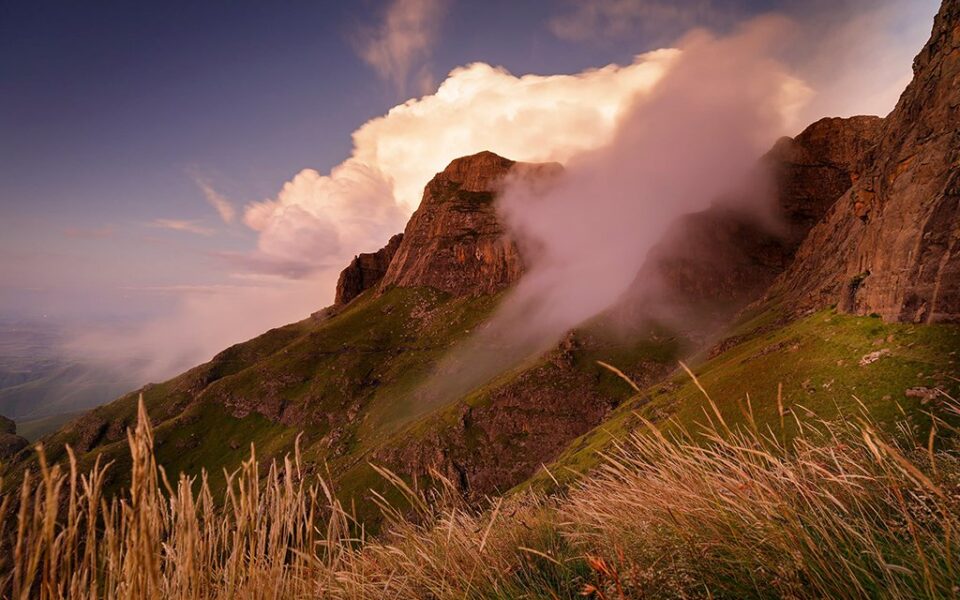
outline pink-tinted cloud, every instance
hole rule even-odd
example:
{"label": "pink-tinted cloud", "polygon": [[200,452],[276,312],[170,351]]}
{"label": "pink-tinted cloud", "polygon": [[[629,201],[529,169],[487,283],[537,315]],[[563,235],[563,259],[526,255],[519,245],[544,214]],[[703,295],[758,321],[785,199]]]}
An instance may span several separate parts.
{"label": "pink-tinted cloud", "polygon": [[361,58],[371,66],[381,78],[391,83],[399,93],[405,94],[414,74],[419,91],[425,93],[432,85],[432,80],[425,64],[436,41],[446,8],[446,0],[390,0],[377,26],[363,29],[358,35],[357,46]]}
{"label": "pink-tinted cloud", "polygon": [[212,229],[202,225],[196,221],[192,220],[158,218],[152,221],[149,225],[153,227],[206,236],[210,236],[216,233]]}
{"label": "pink-tinted cloud", "polygon": [[228,224],[233,222],[236,216],[236,211],[232,202],[216,190],[206,181],[199,177],[194,177],[194,181],[203,193],[206,200],[217,212],[223,222]]}

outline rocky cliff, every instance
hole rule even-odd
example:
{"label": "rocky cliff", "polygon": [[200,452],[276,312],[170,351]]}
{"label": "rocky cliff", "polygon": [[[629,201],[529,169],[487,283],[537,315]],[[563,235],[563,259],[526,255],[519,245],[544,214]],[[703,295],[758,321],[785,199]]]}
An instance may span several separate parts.
{"label": "rocky cliff", "polygon": [[879,141],[863,154],[850,187],[806,237],[789,269],[778,279],[769,296],[783,296],[799,307],[837,304],[842,310],[857,314],[877,313],[889,321],[936,322],[960,320],[960,205],[960,0],[945,0],[935,20],[931,38],[914,61],[914,77],[891,114],[885,119]]}
{"label": "rocky cliff", "polygon": [[337,281],[335,300],[335,305],[345,305],[363,292],[374,287],[380,283],[387,271],[391,261],[397,250],[403,238],[403,234],[397,234],[390,239],[386,246],[375,252],[358,254],[341,273]]}
{"label": "rocky cliff", "polygon": [[29,446],[29,442],[22,437],[17,435],[17,431],[15,422],[5,417],[0,416],[0,460],[4,460],[12,458],[17,455],[20,451]]}
{"label": "rocky cliff", "polygon": [[380,285],[381,291],[394,287],[431,287],[457,296],[495,293],[506,288],[519,279],[523,269],[523,260],[516,243],[507,236],[497,217],[494,199],[505,177],[548,177],[562,168],[556,164],[537,164],[517,163],[490,152],[482,152],[455,160],[427,184],[421,203],[406,227],[402,241]]}
{"label": "rocky cliff", "polygon": [[[772,210],[769,215],[758,216],[753,202],[748,210],[735,202],[721,200],[707,210],[685,216],[676,222],[652,251],[635,284],[643,301],[665,302],[675,308],[678,304],[692,304],[697,310],[736,309],[762,295],[777,276],[790,265],[798,248],[809,232],[824,216],[830,208],[853,184],[865,155],[878,141],[884,121],[878,117],[824,118],[811,125],[794,138],[784,137],[760,160],[760,172],[770,180]],[[651,280],[661,283],[655,290],[647,289]]]}

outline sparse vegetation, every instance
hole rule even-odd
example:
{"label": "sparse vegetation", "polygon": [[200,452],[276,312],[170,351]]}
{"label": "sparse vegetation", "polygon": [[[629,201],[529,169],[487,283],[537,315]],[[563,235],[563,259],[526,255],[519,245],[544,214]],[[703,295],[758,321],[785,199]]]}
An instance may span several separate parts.
{"label": "sparse vegetation", "polygon": [[829,421],[790,415],[798,432],[757,425],[752,403],[745,401],[742,424],[731,424],[704,391],[705,412],[698,429],[674,428],[665,431],[646,420],[602,457],[599,467],[563,491],[549,496],[529,491],[490,501],[485,508],[470,507],[438,473],[435,488],[421,489],[384,470],[377,470],[405,500],[396,506],[375,494],[385,524],[380,534],[371,538],[322,477],[305,471],[297,453],[263,472],[255,454],[229,476],[222,498],[213,498],[206,477],[169,480],[153,456],[153,433],[141,402],[136,428],[127,435],[131,456],[130,486],[115,498],[104,497],[103,482],[110,465],[97,464],[89,473],[80,473],[72,456],[67,465],[41,465],[16,491],[0,487],[0,598],[579,598],[799,598],[956,598],[960,593],[960,448],[956,438],[960,404],[944,393],[926,406],[932,426],[926,433],[909,421],[890,431],[856,410]]}

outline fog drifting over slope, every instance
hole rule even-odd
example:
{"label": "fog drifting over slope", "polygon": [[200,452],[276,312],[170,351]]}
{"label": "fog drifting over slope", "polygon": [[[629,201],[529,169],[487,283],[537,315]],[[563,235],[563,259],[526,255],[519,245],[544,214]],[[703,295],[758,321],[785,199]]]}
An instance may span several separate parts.
{"label": "fog drifting over slope", "polygon": [[812,92],[776,58],[793,29],[791,23],[782,18],[768,17],[750,21],[729,37],[718,38],[702,30],[689,34],[678,43],[681,53],[651,93],[636,97],[609,143],[571,158],[563,175],[546,191],[532,189],[520,181],[509,184],[501,196],[499,210],[520,247],[527,250],[528,270],[489,323],[438,367],[437,382],[425,394],[442,400],[469,390],[534,352],[545,350],[573,327],[613,305],[635,279],[649,250],[673,221],[683,215],[707,208],[717,197],[742,185],[757,174],[757,159],[778,136],[797,127],[797,116]]}

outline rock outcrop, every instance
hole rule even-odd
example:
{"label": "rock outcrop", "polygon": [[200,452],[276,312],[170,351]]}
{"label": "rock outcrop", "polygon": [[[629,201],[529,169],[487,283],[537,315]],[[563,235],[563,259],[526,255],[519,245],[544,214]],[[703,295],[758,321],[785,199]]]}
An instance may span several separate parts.
{"label": "rock outcrop", "polygon": [[0,415],[0,460],[4,460],[13,457],[25,448],[29,446],[28,440],[16,434],[16,426],[14,421]]}
{"label": "rock outcrop", "polygon": [[518,163],[501,157],[491,152],[483,152],[455,160],[427,184],[421,204],[409,221],[398,249],[380,285],[381,291],[393,287],[430,287],[459,296],[497,293],[518,280],[523,271],[523,259],[515,242],[507,236],[495,210],[495,197],[505,177],[548,177],[562,168],[556,164],[536,164]]}
{"label": "rock outcrop", "polygon": [[[756,206],[742,207],[738,203],[720,202],[707,210],[688,215],[677,221],[651,253],[635,284],[642,303],[665,302],[673,308],[688,304],[701,313],[712,305],[721,312],[735,310],[762,295],[779,274],[789,266],[798,248],[809,232],[831,207],[852,185],[866,152],[876,144],[882,130],[883,119],[877,117],[823,118],[794,138],[784,137],[762,158],[760,168],[770,177],[774,194],[772,215],[757,216]],[[654,290],[648,289],[651,280],[659,284]]]}
{"label": "rock outcrop", "polygon": [[363,292],[376,286],[383,278],[403,238],[403,234],[397,234],[390,239],[386,246],[374,253],[362,253],[356,256],[351,262],[340,274],[336,288],[335,305],[345,305]]}
{"label": "rock outcrop", "polygon": [[960,105],[960,0],[945,0],[935,20],[931,38],[914,61],[914,77],[891,114],[885,120],[880,140],[865,154],[849,189],[830,209],[823,220],[813,228],[797,252],[796,260],[777,282],[769,294],[783,297],[799,308],[837,304],[842,310],[857,314],[877,313],[889,321],[928,322],[960,321]]}

